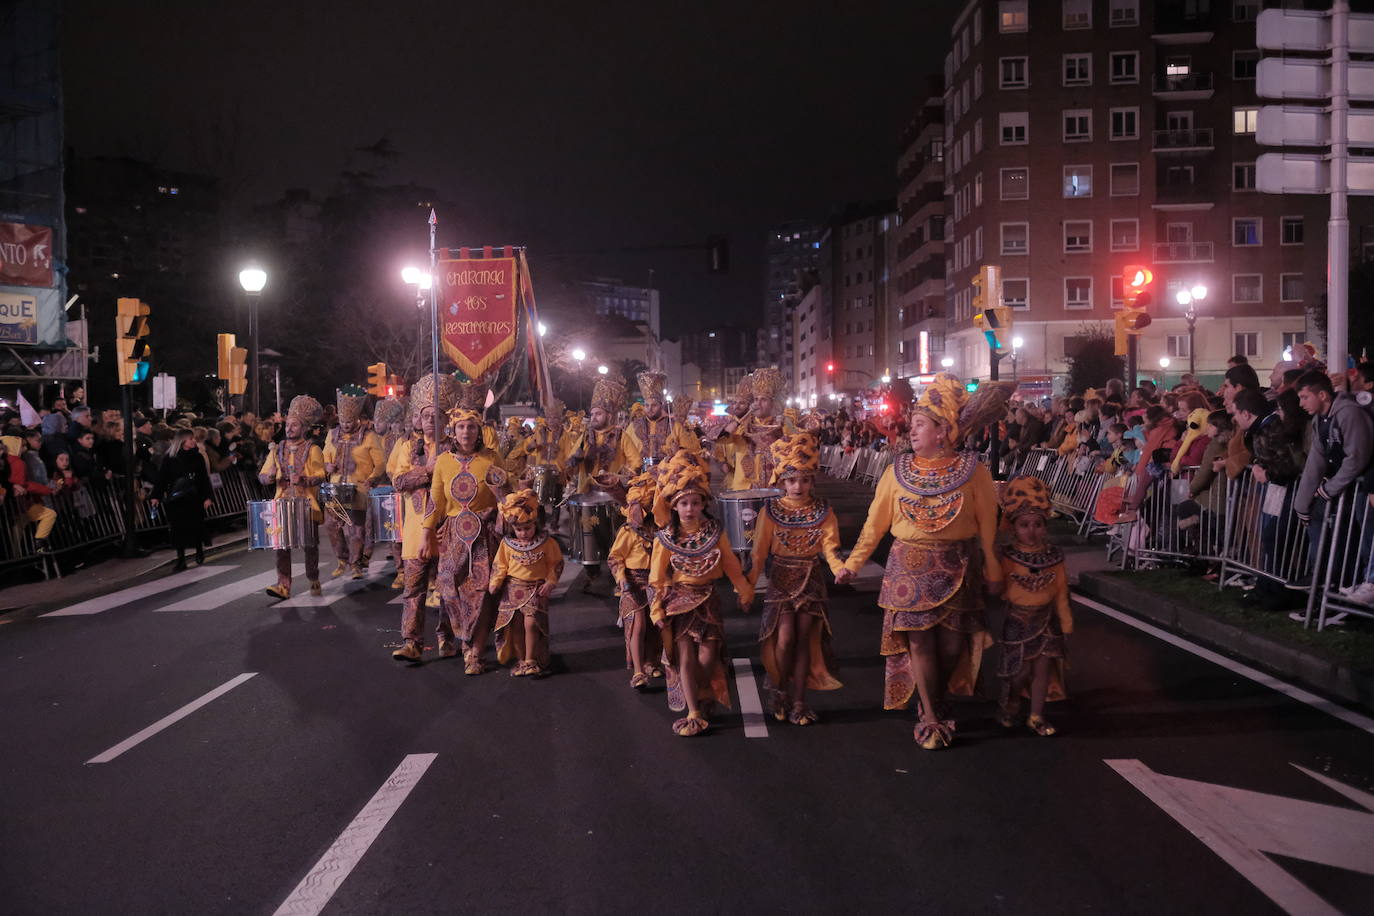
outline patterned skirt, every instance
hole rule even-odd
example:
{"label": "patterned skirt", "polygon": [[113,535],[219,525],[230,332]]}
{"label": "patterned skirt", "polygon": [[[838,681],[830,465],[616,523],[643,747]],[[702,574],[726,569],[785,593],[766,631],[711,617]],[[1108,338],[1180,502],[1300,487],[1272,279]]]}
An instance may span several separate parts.
{"label": "patterned skirt", "polygon": [[441,599],[459,638],[466,642],[471,640],[474,628],[484,612],[490,611],[494,605],[494,599],[487,591],[490,577],[492,549],[489,527],[484,524],[483,529],[469,544],[458,535],[462,516],[448,517],[441,527],[439,536],[442,549],[439,564],[439,588]]}
{"label": "patterned skirt", "polygon": [[717,643],[716,659],[712,670],[705,672],[705,682],[697,685],[697,700],[710,700],[725,708],[731,707],[724,661],[727,650],[720,610],[720,599],[712,583],[704,585],[673,583],[668,588],[664,603],[667,615],[666,624],[661,633],[666,673],[668,705],[672,711],[681,711],[687,708],[686,696],[678,667],[678,640],[687,640],[696,646],[711,642]]}
{"label": "patterned skirt", "polygon": [[886,658],[884,709],[906,709],[916,690],[915,672],[909,655],[908,631],[929,631],[937,626],[964,635],[959,661],[947,675],[946,690],[953,695],[973,696],[984,650],[993,643],[985,622],[981,557],[977,540],[952,541],[932,540],[911,541],[895,540],[888,560],[878,603],[885,610],[880,651]]}
{"label": "patterned skirt", "polygon": [[1043,657],[1053,659],[1047,700],[1060,700],[1066,697],[1063,675],[1066,654],[1064,637],[1059,619],[1052,604],[1037,607],[1009,604],[1009,613],[1004,624],[999,648],[1001,655],[998,671],[1000,678],[1014,679],[1027,671],[1036,659]]}
{"label": "patterned skirt", "polygon": [[790,676],[777,656],[777,631],[780,620],[789,616],[805,615],[818,618],[812,628],[810,640],[810,664],[805,688],[815,690],[834,690],[843,686],[837,676],[838,666],[832,647],[832,634],[827,614],[828,593],[824,575],[825,566],[820,556],[805,558],[773,555],[770,559],[768,572],[769,586],[765,596],[759,636],[762,660],[771,686],[779,689]]}
{"label": "patterned skirt", "polygon": [[[648,584],[649,569],[627,569],[622,572],[626,584],[620,589],[619,604],[619,613],[625,646],[626,670],[633,670],[633,657],[631,653],[631,642],[634,637],[632,623],[637,614],[646,613],[645,631],[639,636],[642,640],[652,627],[647,623],[647,611],[652,599],[651,589]],[[645,657],[646,666],[652,659]]]}
{"label": "patterned skirt", "polygon": [[498,662],[505,664],[526,658],[526,634],[525,619],[531,617],[535,620],[537,635],[532,657],[543,667],[547,667],[550,661],[547,598],[540,596],[538,591],[544,582],[509,577],[504,583],[494,628]]}

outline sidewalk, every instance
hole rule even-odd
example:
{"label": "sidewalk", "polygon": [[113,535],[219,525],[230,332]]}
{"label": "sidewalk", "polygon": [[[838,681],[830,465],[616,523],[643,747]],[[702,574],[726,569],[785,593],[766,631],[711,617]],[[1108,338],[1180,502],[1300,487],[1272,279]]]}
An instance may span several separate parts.
{"label": "sidewalk", "polygon": [[[116,591],[171,567],[175,560],[175,549],[163,548],[139,558],[123,559],[116,556],[89,567],[84,567],[62,577],[10,586],[0,591],[0,615],[11,614],[39,604],[71,604]],[[214,544],[206,550],[207,563],[245,549],[248,538],[247,532],[237,530],[216,535]]]}

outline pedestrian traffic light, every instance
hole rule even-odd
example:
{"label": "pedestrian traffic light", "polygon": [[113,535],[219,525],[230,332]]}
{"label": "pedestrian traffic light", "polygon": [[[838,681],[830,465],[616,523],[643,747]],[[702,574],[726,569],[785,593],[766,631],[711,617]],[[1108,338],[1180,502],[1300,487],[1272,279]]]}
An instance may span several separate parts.
{"label": "pedestrian traffic light", "polygon": [[[246,394],[246,385],[248,350],[244,348],[230,346],[228,354],[228,373],[226,377],[228,384],[228,392],[231,396]],[[232,342],[233,335],[221,335],[230,337]]]}
{"label": "pedestrian traffic light", "polygon": [[990,347],[996,351],[1008,350],[1011,339],[1011,312],[1001,305],[1000,267],[986,264],[972,280],[974,291],[972,303],[973,320],[975,327],[982,331]]}
{"label": "pedestrian traffic light", "polygon": [[235,333],[218,333],[217,338],[217,378],[224,380],[232,378],[231,367],[231,352],[234,348],[236,343]]}
{"label": "pedestrian traffic light", "polygon": [[141,384],[149,377],[151,353],[146,338],[150,331],[149,322],[150,306],[136,298],[118,298],[117,303],[116,325],[117,365],[119,385]]}
{"label": "pedestrian traffic light", "polygon": [[1130,336],[1140,334],[1152,321],[1148,310],[1152,302],[1151,286],[1154,280],[1152,269],[1141,265],[1127,265],[1123,271],[1123,307],[1115,317],[1115,354],[1122,357],[1128,354]]}
{"label": "pedestrian traffic light", "polygon": [[388,375],[388,368],[385,362],[368,365],[368,393],[379,398],[387,397]]}
{"label": "pedestrian traffic light", "polygon": [[709,272],[714,273],[728,273],[729,267],[729,248],[727,239],[719,236],[712,236],[707,238],[707,246],[709,254]]}

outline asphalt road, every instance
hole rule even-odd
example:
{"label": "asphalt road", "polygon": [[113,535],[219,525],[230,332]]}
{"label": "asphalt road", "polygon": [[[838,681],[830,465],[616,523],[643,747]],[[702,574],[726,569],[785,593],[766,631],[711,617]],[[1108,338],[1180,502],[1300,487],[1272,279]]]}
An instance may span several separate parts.
{"label": "asphalt road", "polygon": [[[541,680],[464,676],[460,662],[432,660],[414,669],[391,661],[401,612],[387,572],[322,606],[284,607],[261,592],[271,557],[247,551],[212,560],[206,579],[152,577],[166,591],[114,593],[98,613],[42,615],[102,606],[44,605],[6,616],[0,630],[0,897],[4,913],[209,913],[550,912],[592,913],[1079,912],[1368,912],[1374,885],[1374,786],[1374,721],[1336,717],[1081,604],[1071,645],[1070,699],[1050,712],[1062,735],[1049,740],[997,727],[991,702],[962,703],[956,746],[933,754],[912,743],[912,715],[882,712],[875,581],[834,597],[832,616],[845,689],[813,697],[823,722],[807,729],[723,713],[705,738],[675,737],[663,693],[631,691],[611,599],[570,591],[552,607],[556,674]],[[757,619],[730,610],[730,656],[753,660]],[[763,674],[754,662],[731,685],[748,705]]]}

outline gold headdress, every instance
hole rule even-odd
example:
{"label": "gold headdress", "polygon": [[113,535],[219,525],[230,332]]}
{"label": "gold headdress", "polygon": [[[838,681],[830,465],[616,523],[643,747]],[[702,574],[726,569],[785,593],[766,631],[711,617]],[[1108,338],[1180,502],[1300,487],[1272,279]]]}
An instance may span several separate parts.
{"label": "gold headdress", "polygon": [[942,372],[938,374],[924,390],[913,409],[913,413],[921,413],[940,424],[946,432],[947,440],[951,446],[960,440],[959,419],[961,410],[967,402],[968,396],[963,384],[959,379],[951,374]]}
{"label": "gold headdress", "polygon": [[512,416],[507,418],[506,425],[509,432],[513,433],[518,431],[523,424],[523,418],[519,416]]}
{"label": "gold headdress", "polygon": [[307,429],[320,423],[325,411],[320,402],[308,395],[298,395],[291,400],[287,415],[288,419],[295,418]]}
{"label": "gold headdress", "polygon": [[646,412],[646,408],[644,404],[638,401],[631,404],[629,413],[631,419],[638,419],[644,417]]}
{"label": "gold headdress", "polygon": [[781,372],[777,367],[765,367],[756,370],[752,375],[752,393],[755,398],[760,397],[776,399],[783,395],[786,388],[785,381]]}
{"label": "gold headdress", "polygon": [[685,423],[691,410],[692,403],[690,398],[684,394],[680,393],[671,403],[671,413],[674,419],[681,423]]}
{"label": "gold headdress", "polygon": [[790,422],[795,426],[800,427],[802,418],[801,409],[794,407],[786,407],[783,413],[784,419]]}
{"label": "gold headdress", "polygon": [[646,402],[652,399],[663,401],[665,396],[664,391],[667,379],[666,374],[661,372],[646,371],[638,373],[637,380],[641,396]]}
{"label": "gold headdress", "polygon": [[[423,410],[435,407],[435,376],[431,374],[420,377],[411,389],[409,403],[411,426],[416,425]],[[458,380],[447,374],[438,375],[439,411],[442,416],[446,416],[456,402]]]}
{"label": "gold headdress", "polygon": [[547,406],[544,411],[544,416],[560,424],[566,422],[566,415],[567,411],[565,403],[560,399],[554,398],[549,401]]}
{"label": "gold headdress", "polygon": [[455,380],[456,390],[456,402],[447,414],[451,425],[467,420],[481,425],[488,391],[484,380]]}
{"label": "gold headdress", "polygon": [[747,374],[738,381],[735,393],[734,400],[739,401],[748,401],[752,399],[754,378],[753,374]]}
{"label": "gold headdress", "polygon": [[660,466],[658,477],[658,487],[654,508],[654,520],[662,528],[671,521],[671,507],[684,493],[698,492],[707,500],[711,496],[709,474],[698,456],[684,449],[679,451],[671,458]]}
{"label": "gold headdress", "polygon": [[771,482],[775,484],[783,479],[808,475],[815,475],[819,469],[819,452],[816,438],[808,434],[800,433],[783,437],[773,442],[770,448],[774,466]]}
{"label": "gold headdress", "polygon": [[628,489],[626,495],[626,504],[621,510],[628,516],[630,507],[637,505],[644,511],[647,517],[651,515],[658,490],[658,482],[654,475],[649,473],[643,473],[636,476],[629,481]]}
{"label": "gold headdress", "polygon": [[336,391],[336,412],[340,422],[357,423],[361,418],[363,409],[368,395],[366,389],[356,385],[347,385]]}
{"label": "gold headdress", "polygon": [[510,524],[523,524],[538,521],[540,505],[537,495],[532,489],[523,489],[506,495],[500,504],[500,512],[503,519]]}
{"label": "gold headdress", "polygon": [[1022,476],[1009,481],[1004,488],[1000,501],[1005,522],[1009,524],[1022,514],[1034,513],[1048,519],[1052,508],[1050,492],[1044,481],[1034,476]]}
{"label": "gold headdress", "polygon": [[615,375],[607,375],[598,378],[595,384],[591,401],[591,407],[600,409],[614,415],[622,408],[625,396],[625,387],[622,379]]}
{"label": "gold headdress", "polygon": [[374,424],[385,426],[389,429],[397,427],[403,420],[407,412],[408,406],[405,398],[387,398],[375,404],[373,416]]}

